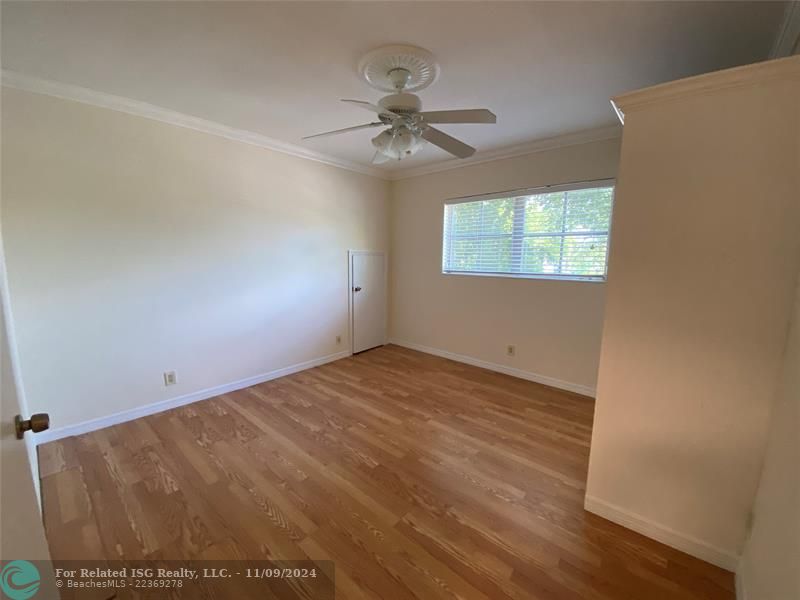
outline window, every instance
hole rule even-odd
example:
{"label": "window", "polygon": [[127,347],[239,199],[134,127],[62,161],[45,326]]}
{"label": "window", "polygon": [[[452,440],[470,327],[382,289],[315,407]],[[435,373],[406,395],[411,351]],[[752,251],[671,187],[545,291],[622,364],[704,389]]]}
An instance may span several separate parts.
{"label": "window", "polygon": [[614,190],[612,180],[584,185],[566,185],[454,201],[445,205],[443,247],[443,273],[489,274],[531,277],[594,280],[605,281],[610,223]]}

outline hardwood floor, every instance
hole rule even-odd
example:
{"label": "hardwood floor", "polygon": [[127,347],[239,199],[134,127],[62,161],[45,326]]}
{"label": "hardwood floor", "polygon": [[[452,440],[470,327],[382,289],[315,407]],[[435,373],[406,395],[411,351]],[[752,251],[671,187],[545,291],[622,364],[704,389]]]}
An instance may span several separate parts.
{"label": "hardwood floor", "polygon": [[731,574],[583,511],[583,502],[593,410],[591,399],[395,346],[387,347],[188,406],[39,447],[45,522],[54,558],[266,558],[334,560],[337,599],[389,598],[536,599],[540,600],[734,598]]}

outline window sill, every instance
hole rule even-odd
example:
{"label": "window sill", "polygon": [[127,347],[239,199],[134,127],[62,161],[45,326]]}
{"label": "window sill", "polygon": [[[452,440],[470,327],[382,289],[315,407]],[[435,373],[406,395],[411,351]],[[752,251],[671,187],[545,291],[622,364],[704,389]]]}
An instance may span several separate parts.
{"label": "window sill", "polygon": [[443,275],[448,276],[487,277],[517,279],[526,279],[556,281],[580,282],[589,283],[607,283],[607,277],[591,277],[571,276],[549,275],[520,274],[510,273],[471,272],[449,271],[442,271]]}

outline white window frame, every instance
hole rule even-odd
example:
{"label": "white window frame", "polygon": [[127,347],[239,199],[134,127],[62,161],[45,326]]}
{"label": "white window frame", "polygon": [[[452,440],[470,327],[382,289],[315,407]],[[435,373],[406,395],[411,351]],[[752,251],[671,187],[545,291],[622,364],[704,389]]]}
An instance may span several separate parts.
{"label": "white window frame", "polygon": [[[445,257],[449,250],[446,246],[448,239],[445,229],[447,224],[445,217],[447,206],[457,204],[489,200],[507,199],[514,198],[518,202],[522,202],[525,196],[567,191],[611,187],[612,191],[612,216],[613,216],[616,187],[616,179],[611,178],[511,190],[449,199],[444,202],[442,213],[442,249],[441,262],[443,275],[452,276],[463,276],[496,277],[522,279],[538,279],[562,281],[575,281],[599,283],[605,283],[607,279],[608,262],[611,246],[611,234],[612,222],[610,218],[608,230],[601,233],[607,236],[607,249],[605,259],[603,276],[590,276],[551,274],[541,274],[494,272],[462,271],[450,271],[445,268]],[[516,218],[513,225],[514,232],[524,226],[524,221]],[[524,214],[522,210],[515,210],[515,216]],[[601,232],[585,232],[587,236],[592,233],[596,234]],[[564,235],[560,234],[539,234],[542,235]],[[521,256],[516,259],[521,261]]]}

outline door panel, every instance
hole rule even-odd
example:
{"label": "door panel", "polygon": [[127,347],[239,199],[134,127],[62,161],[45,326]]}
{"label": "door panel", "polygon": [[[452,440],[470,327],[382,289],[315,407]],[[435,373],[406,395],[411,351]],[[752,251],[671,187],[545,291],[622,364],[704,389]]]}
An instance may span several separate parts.
{"label": "door panel", "polygon": [[351,256],[352,280],[353,332],[353,352],[360,352],[384,344],[386,336],[386,288],[385,255],[376,253],[353,253]]}
{"label": "door panel", "polygon": [[[2,418],[0,425],[0,549],[0,561],[21,560],[32,560],[49,561],[50,557],[37,497],[37,491],[33,477],[31,459],[36,460],[33,444],[17,438],[14,420],[17,413],[27,417],[20,405],[25,403],[20,395],[13,330],[9,317],[10,313],[2,245],[0,240],[0,414]],[[37,595],[43,598],[58,598],[49,563],[41,563],[38,570],[43,582]],[[26,432],[25,437],[31,436],[33,432]]]}

